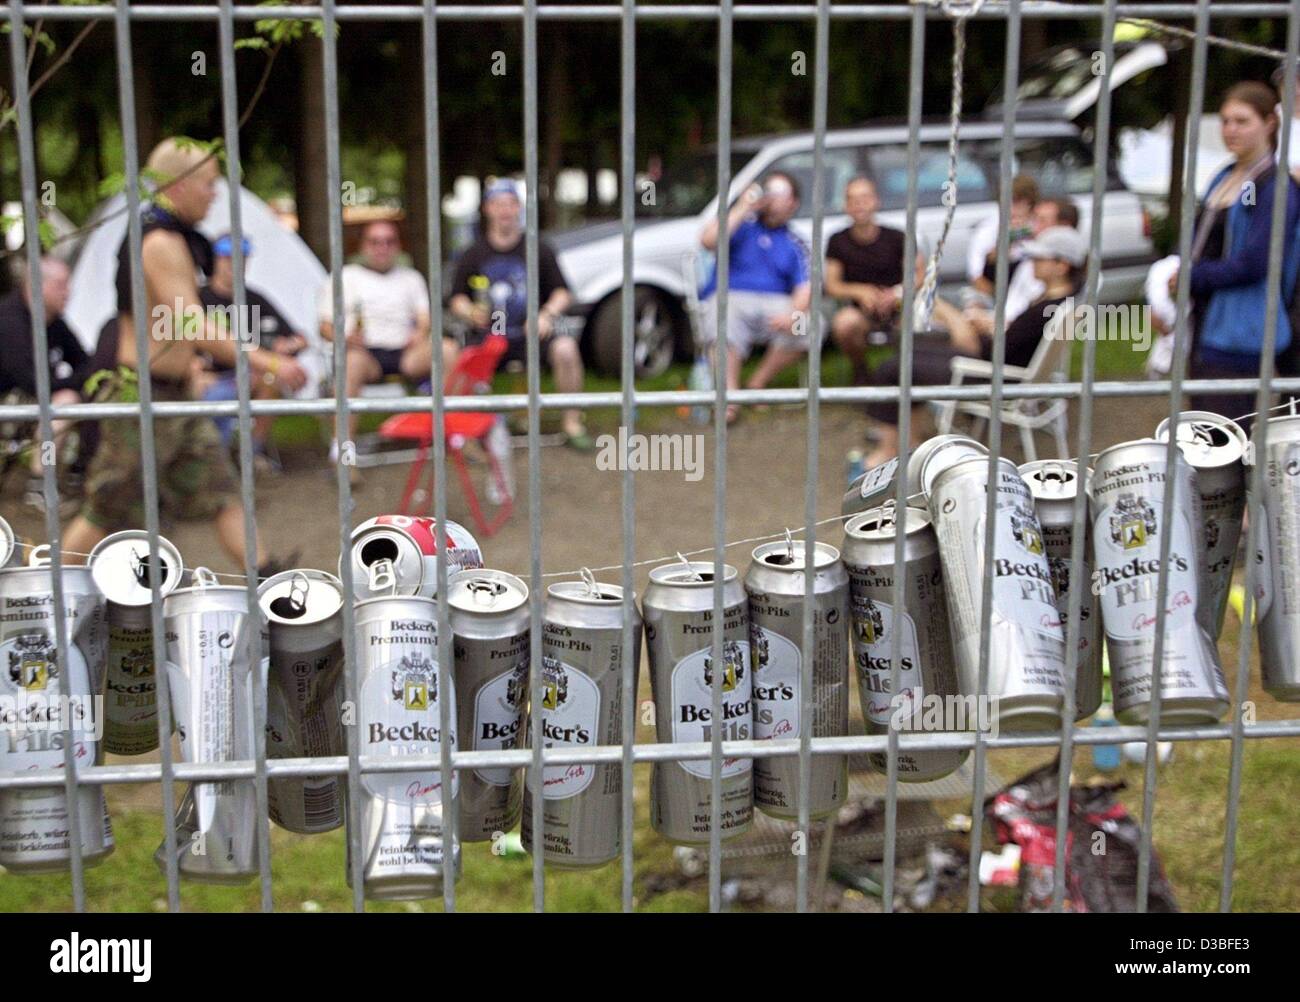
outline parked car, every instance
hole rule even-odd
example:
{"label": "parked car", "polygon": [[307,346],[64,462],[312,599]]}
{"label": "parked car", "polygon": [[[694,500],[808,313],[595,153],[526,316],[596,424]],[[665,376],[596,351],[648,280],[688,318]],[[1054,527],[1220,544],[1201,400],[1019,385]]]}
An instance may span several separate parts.
{"label": "parked car", "polygon": [[[716,151],[707,151],[672,168],[656,182],[652,198],[637,198],[646,218],[638,218],[634,235],[635,365],[638,376],[656,375],[692,346],[684,305],[689,284],[697,283],[711,264],[697,239],[704,222],[715,215]],[[617,374],[621,358],[620,312],[622,275],[621,225],[616,220],[549,235],[575,298],[574,312],[586,320],[585,345],[592,364],[600,371]],[[909,134],[906,124],[889,123],[827,132],[823,239],[849,224],[841,209],[844,183],[861,172],[875,179],[881,200],[880,222],[901,228],[905,225]],[[1074,123],[1050,115],[1079,114],[1090,103],[1080,99],[1066,108],[1043,109],[1016,122],[1014,171],[1033,174],[1045,195],[1069,196],[1078,204],[1085,233],[1089,228],[1094,167],[1091,148]],[[960,131],[957,208],[939,270],[944,291],[951,292],[963,281],[966,248],[972,231],[997,209],[1001,121],[972,119]],[[1137,295],[1154,254],[1148,217],[1139,198],[1126,188],[1112,162],[1107,166],[1101,295],[1106,302],[1123,302]],[[798,179],[804,197],[793,228],[808,240],[812,226],[813,133],[804,132],[780,136],[737,139],[732,143],[732,182],[727,204],[768,171],[781,170]],[[918,171],[918,230],[922,250],[933,245],[946,212],[941,200],[947,175],[948,123],[935,121],[921,126]],[[1151,61],[1150,50],[1144,42],[1142,67]]]}

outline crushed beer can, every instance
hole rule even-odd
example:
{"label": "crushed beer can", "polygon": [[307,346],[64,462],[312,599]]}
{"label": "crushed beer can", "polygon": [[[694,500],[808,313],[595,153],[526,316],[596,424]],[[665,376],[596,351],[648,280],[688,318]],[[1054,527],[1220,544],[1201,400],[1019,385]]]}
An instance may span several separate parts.
{"label": "crushed beer can", "polygon": [[[194,570],[192,587],[172,591],[164,601],[167,647],[166,670],[173,718],[180,738],[181,762],[201,764],[248,761],[255,759],[255,692],[266,684],[268,643],[261,617],[250,618],[247,588],[220,585],[210,569],[199,567]],[[258,873],[256,790],[252,779],[191,782],[175,817],[177,864],[181,877],[201,883],[237,884],[246,882]],[[159,867],[166,869],[166,841],[154,855]],[[263,656],[254,661],[253,644],[258,641]]]}
{"label": "crushed beer can", "polygon": [[896,499],[897,480],[900,475],[905,476],[908,506],[924,507],[929,485],[940,470],[962,459],[988,455],[987,446],[967,436],[958,434],[932,436],[910,453],[905,470],[896,457],[868,470],[854,481],[842,498],[841,515],[845,518],[880,506]]}
{"label": "crushed beer can", "polygon": [[1288,702],[1300,701],[1300,569],[1300,416],[1284,415],[1267,420],[1267,446],[1255,456],[1261,466],[1261,496],[1251,499],[1251,518],[1257,574],[1255,585],[1262,685],[1276,699]]}
{"label": "crushed beer can", "polygon": [[[343,715],[343,588],[336,576],[313,568],[280,572],[262,582],[258,591],[260,608],[266,620],[269,636],[266,726],[267,759],[344,756],[348,753]],[[340,776],[290,777],[268,777],[268,810],[270,818],[286,830],[307,834],[329,831],[343,824],[346,781]]]}

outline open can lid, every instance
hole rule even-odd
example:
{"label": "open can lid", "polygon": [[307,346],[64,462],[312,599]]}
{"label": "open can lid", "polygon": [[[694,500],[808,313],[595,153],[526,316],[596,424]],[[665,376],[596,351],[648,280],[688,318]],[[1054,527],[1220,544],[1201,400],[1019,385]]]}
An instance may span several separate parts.
{"label": "open can lid", "polygon": [[[108,601],[125,606],[146,606],[152,603],[149,533],[143,530],[126,530],[108,536],[92,549],[89,559],[93,580]],[[166,596],[179,585],[183,571],[183,561],[177,548],[168,539],[158,536],[158,553],[160,564],[159,595]]]}

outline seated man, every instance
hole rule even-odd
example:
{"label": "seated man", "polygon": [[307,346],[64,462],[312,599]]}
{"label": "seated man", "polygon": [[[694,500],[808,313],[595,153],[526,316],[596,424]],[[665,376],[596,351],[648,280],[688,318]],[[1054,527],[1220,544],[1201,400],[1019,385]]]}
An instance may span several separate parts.
{"label": "seated man", "polygon": [[[346,393],[350,398],[359,395],[363,387],[395,374],[415,384],[427,378],[431,372],[430,308],[427,284],[418,271],[399,263],[401,244],[397,224],[387,220],[370,221],[362,232],[360,262],[343,266],[342,275],[346,352]],[[328,342],[334,341],[332,284],[328,279],[321,290],[319,312],[321,337]],[[448,368],[453,364],[457,350],[454,340],[444,337],[442,346],[444,363]],[[356,438],[356,412],[349,416],[349,439]],[[331,448],[331,459],[338,458],[338,442]]]}
{"label": "seated man", "polygon": [[[973,231],[967,250],[967,277],[970,284],[967,288],[973,304],[991,308],[995,289],[995,267],[1001,213],[996,210]],[[1041,198],[1037,182],[1030,175],[1020,174],[1012,179],[1009,228],[1009,260],[1013,266],[1021,261],[1023,243],[1034,235],[1034,211]]]}
{"label": "seated man", "polygon": [[[48,367],[52,404],[63,405],[80,402],[82,386],[90,374],[86,351],[62,318],[69,296],[69,268],[62,260],[46,255],[41,262],[42,297],[47,328]],[[20,267],[18,287],[0,300],[0,396],[16,392],[33,401],[37,396],[31,308],[32,287],[24,262]],[[24,499],[31,506],[44,511],[41,448],[31,449],[29,465],[29,480]],[[73,423],[67,420],[54,420],[53,435],[57,455]],[[88,443],[84,443],[81,451],[74,474],[83,473]]]}
{"label": "seated man", "polygon": [[[727,348],[726,378],[728,389],[738,389],[740,369],[755,344],[768,345],[762,361],[747,383],[747,388],[758,390],[807,351],[808,311],[811,299],[807,246],[787,226],[799,207],[798,184],[786,173],[774,172],[742,194],[728,214],[729,264],[729,289],[726,338]],[[716,269],[700,293],[706,344],[717,340],[717,311],[714,297],[718,285]],[[718,221],[712,218],[701,231],[700,242],[707,251],[716,251],[719,243]],[[737,405],[729,405],[726,417],[730,424],[738,415]]]}
{"label": "seated man", "polygon": [[[1088,243],[1075,228],[1064,226],[1047,228],[1024,246],[1025,256],[1042,288],[1038,298],[1005,328],[1005,365],[1026,367],[1041,344],[1047,324],[1066,300],[1076,294],[1082,283]],[[992,360],[992,336],[958,324],[949,327],[950,338],[948,344],[916,346],[913,355],[913,385],[941,385],[950,382],[952,359],[959,355]],[[886,461],[898,454],[898,404],[893,401],[867,404],[868,415],[878,426],[877,448],[865,461],[868,469]],[[881,386],[897,386],[899,379],[899,359],[895,357],[880,365],[873,375],[873,384]],[[916,447],[923,439],[920,417],[923,404],[913,407],[911,426],[911,447]]]}
{"label": "seated man", "polygon": [[830,237],[825,254],[825,292],[840,302],[832,319],[832,337],[852,363],[854,385],[865,385],[869,374],[865,357],[871,331],[892,327],[902,294],[904,234],[899,230],[879,225],[874,219],[880,203],[874,183],[864,175],[848,181],[844,194],[845,212],[852,220],[852,225]]}
{"label": "seated man", "polygon": [[[306,347],[307,341],[303,335],[292,330],[288,322],[272,303],[259,292],[245,285],[246,316],[245,329],[262,347],[285,357],[294,357]],[[215,311],[231,311],[234,298],[234,269],[232,239],[227,233],[215,240],[213,272],[206,286],[200,289],[200,299],[204,306]],[[207,357],[195,380],[200,399],[207,401],[233,401],[239,399],[235,368]],[[253,446],[259,465],[268,465],[265,448],[272,420],[271,416],[259,416],[253,422]],[[281,387],[273,380],[252,379],[250,373],[250,394],[253,399],[278,399]],[[214,418],[224,444],[229,447],[236,422],[234,417]],[[251,242],[244,238],[242,245],[245,264],[253,250]],[[215,313],[220,316],[230,313]]]}
{"label": "seated man", "polygon": [[[526,319],[527,313],[526,251],[521,202],[516,184],[508,179],[498,179],[487,187],[482,205],[483,227],[481,235],[458,259],[448,302],[449,311],[472,329],[471,340],[478,341],[491,332],[506,335],[508,345],[503,361],[527,361]],[[539,238],[538,276],[540,305],[538,315],[539,359],[553,371],[557,392],[576,393],[583,389],[584,373],[579,346],[571,331],[559,321],[572,300],[555,255],[549,244]],[[562,429],[567,445],[584,452],[595,448],[579,410],[569,409],[562,414]]]}

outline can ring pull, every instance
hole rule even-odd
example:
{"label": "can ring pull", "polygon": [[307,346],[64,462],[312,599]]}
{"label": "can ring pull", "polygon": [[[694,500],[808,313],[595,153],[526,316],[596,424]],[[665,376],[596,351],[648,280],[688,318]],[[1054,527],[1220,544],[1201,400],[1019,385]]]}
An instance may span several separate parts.
{"label": "can ring pull", "polygon": [[201,566],[195,568],[193,572],[193,576],[196,587],[202,588],[215,587],[219,584],[216,574],[209,569]]}
{"label": "can ring pull", "polygon": [[598,585],[591,570],[585,566],[580,569],[580,575],[590,597],[599,597],[600,593]]}
{"label": "can ring pull", "polygon": [[704,581],[703,577],[696,571],[690,561],[685,558],[679,550],[675,555],[686,570],[690,580],[699,581]]}
{"label": "can ring pull", "polygon": [[385,558],[374,561],[369,568],[369,587],[371,592],[377,592],[385,588],[391,589],[393,594],[396,594],[397,580],[392,560]]}
{"label": "can ring pull", "polygon": [[310,586],[310,579],[300,570],[294,573],[290,581],[290,591],[287,597],[291,606],[300,613],[306,606],[307,597]]}
{"label": "can ring pull", "polygon": [[477,603],[481,605],[493,605],[498,597],[506,592],[506,586],[499,581],[488,578],[475,578],[467,582],[467,589],[472,595]]}
{"label": "can ring pull", "polygon": [[28,567],[41,567],[48,566],[51,562],[49,552],[51,548],[49,544],[40,544],[31,548],[28,559]]}
{"label": "can ring pull", "polygon": [[890,526],[897,525],[896,502],[895,498],[890,497],[884,500],[880,507],[881,509],[881,515],[878,524],[880,528],[885,528]]}
{"label": "can ring pull", "polygon": [[791,531],[787,526],[784,530],[788,562],[792,565],[795,561],[795,546]]}

